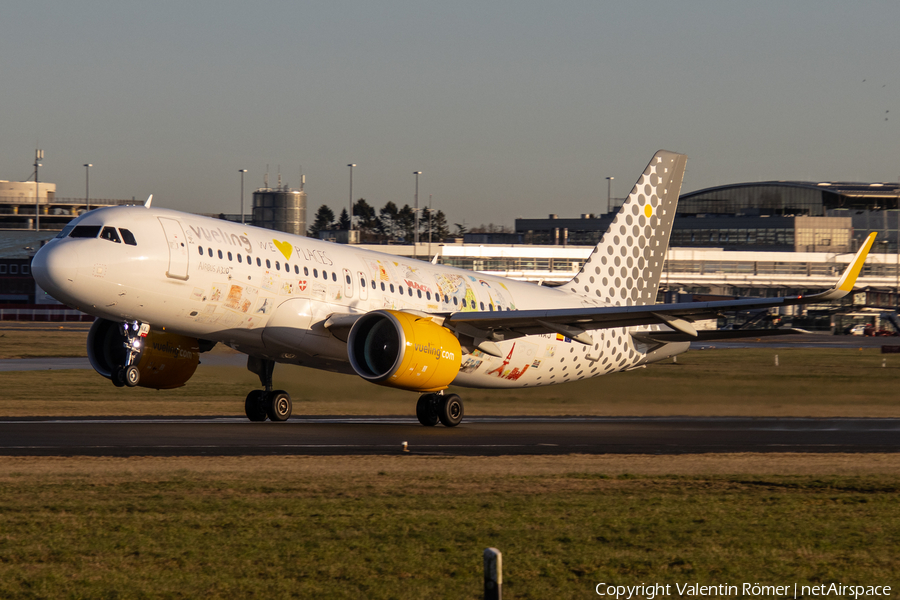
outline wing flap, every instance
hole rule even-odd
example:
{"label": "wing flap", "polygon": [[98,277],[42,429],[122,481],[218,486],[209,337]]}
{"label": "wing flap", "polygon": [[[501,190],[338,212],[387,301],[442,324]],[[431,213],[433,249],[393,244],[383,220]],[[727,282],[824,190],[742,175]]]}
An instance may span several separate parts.
{"label": "wing flap", "polygon": [[835,286],[824,292],[808,296],[768,298],[756,298],[720,301],[608,307],[529,310],[506,312],[459,312],[449,315],[443,323],[450,328],[460,326],[485,332],[485,338],[492,338],[497,331],[499,340],[504,338],[503,332],[530,335],[549,333],[559,333],[566,328],[585,330],[652,325],[666,325],[680,330],[677,334],[685,336],[685,342],[702,338],[690,336],[690,322],[716,318],[724,311],[745,310],[817,303],[842,298],[853,289],[876,235],[872,232],[848,266]]}
{"label": "wing flap", "polygon": [[696,337],[677,331],[644,331],[631,333],[633,338],[646,343],[663,343],[709,341],[768,337],[788,335],[794,335],[807,332],[799,329],[785,328],[781,329],[713,330],[699,330]]}

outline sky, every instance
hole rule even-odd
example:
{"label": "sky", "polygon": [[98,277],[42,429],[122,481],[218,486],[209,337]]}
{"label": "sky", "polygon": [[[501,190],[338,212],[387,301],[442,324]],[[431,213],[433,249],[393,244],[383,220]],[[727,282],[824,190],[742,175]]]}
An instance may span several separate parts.
{"label": "sky", "polygon": [[656,149],[684,152],[689,158],[682,192],[731,183],[765,180],[897,181],[900,171],[900,2],[806,0],[749,2],[695,1],[380,1],[33,1],[4,5],[4,32],[0,40],[0,180],[31,179],[35,147],[45,151],[39,179],[57,184],[57,197],[85,196],[85,163],[90,163],[90,196],[109,199],[154,197],[154,205],[195,212],[239,212],[241,169],[246,169],[246,203],[268,169],[270,182],[299,186],[300,171],[306,176],[310,223],[316,208],[325,203],[338,212],[349,203],[349,163],[353,163],[353,194],[378,208],[389,202],[413,205],[417,170],[420,205],[444,210],[450,223],[512,225],[515,218],[605,212],[608,177],[613,177],[612,197],[626,196]]}

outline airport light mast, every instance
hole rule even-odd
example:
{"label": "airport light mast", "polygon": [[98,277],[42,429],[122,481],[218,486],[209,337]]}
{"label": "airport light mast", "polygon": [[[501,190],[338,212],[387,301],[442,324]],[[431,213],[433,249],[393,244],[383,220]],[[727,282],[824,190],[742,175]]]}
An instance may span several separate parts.
{"label": "airport light mast", "polygon": [[414,209],[415,218],[414,241],[414,259],[417,259],[417,249],[419,238],[419,218],[418,195],[418,183],[419,175],[423,173],[420,170],[413,173],[415,176],[415,186]]}
{"label": "airport light mast", "polygon": [[43,165],[38,161],[43,160],[44,154],[41,149],[36,149],[34,166],[35,168],[35,200],[36,204],[35,223],[35,231],[39,231],[39,220],[40,216],[39,197],[39,177],[38,175],[39,167]]}
{"label": "airport light mast", "polygon": [[241,201],[240,205],[241,219],[241,223],[244,224],[245,222],[244,199],[244,174],[249,171],[246,169],[239,169],[241,176],[241,191],[240,195]]}
{"label": "airport light mast", "polygon": [[94,165],[87,163],[83,165],[86,170],[86,193],[85,197],[86,205],[86,212],[90,211],[89,178],[89,168]]}
{"label": "airport light mast", "polygon": [[349,245],[351,236],[350,237],[349,231],[353,231],[353,195],[352,191],[353,177],[353,168],[358,165],[352,163],[347,165],[350,169],[349,188],[350,189],[349,196],[349,211],[348,216],[349,218],[348,240]]}

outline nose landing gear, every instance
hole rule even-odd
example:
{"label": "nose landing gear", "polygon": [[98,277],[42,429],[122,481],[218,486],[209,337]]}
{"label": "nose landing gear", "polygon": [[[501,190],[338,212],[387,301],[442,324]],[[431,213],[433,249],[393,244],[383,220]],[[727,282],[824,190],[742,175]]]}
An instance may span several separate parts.
{"label": "nose landing gear", "polygon": [[140,371],[138,366],[143,348],[143,341],[150,329],[150,324],[135,322],[130,323],[126,322],[121,325],[120,330],[124,338],[124,364],[117,367],[111,374],[112,382],[118,387],[136,387],[140,381]]}

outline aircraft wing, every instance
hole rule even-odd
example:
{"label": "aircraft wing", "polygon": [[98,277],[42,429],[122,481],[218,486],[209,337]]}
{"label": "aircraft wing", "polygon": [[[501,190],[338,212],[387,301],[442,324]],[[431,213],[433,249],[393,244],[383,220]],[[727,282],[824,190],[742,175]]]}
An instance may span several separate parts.
{"label": "aircraft wing", "polygon": [[691,323],[695,321],[715,318],[723,311],[744,310],[815,303],[842,298],[852,290],[876,235],[871,233],[835,286],[824,292],[808,296],[745,299],[720,301],[608,307],[529,310],[505,312],[457,312],[446,317],[444,325],[467,335],[488,340],[547,333],[558,333],[587,344],[593,343],[586,330],[647,325],[665,325],[693,339],[698,338],[698,333]]}

